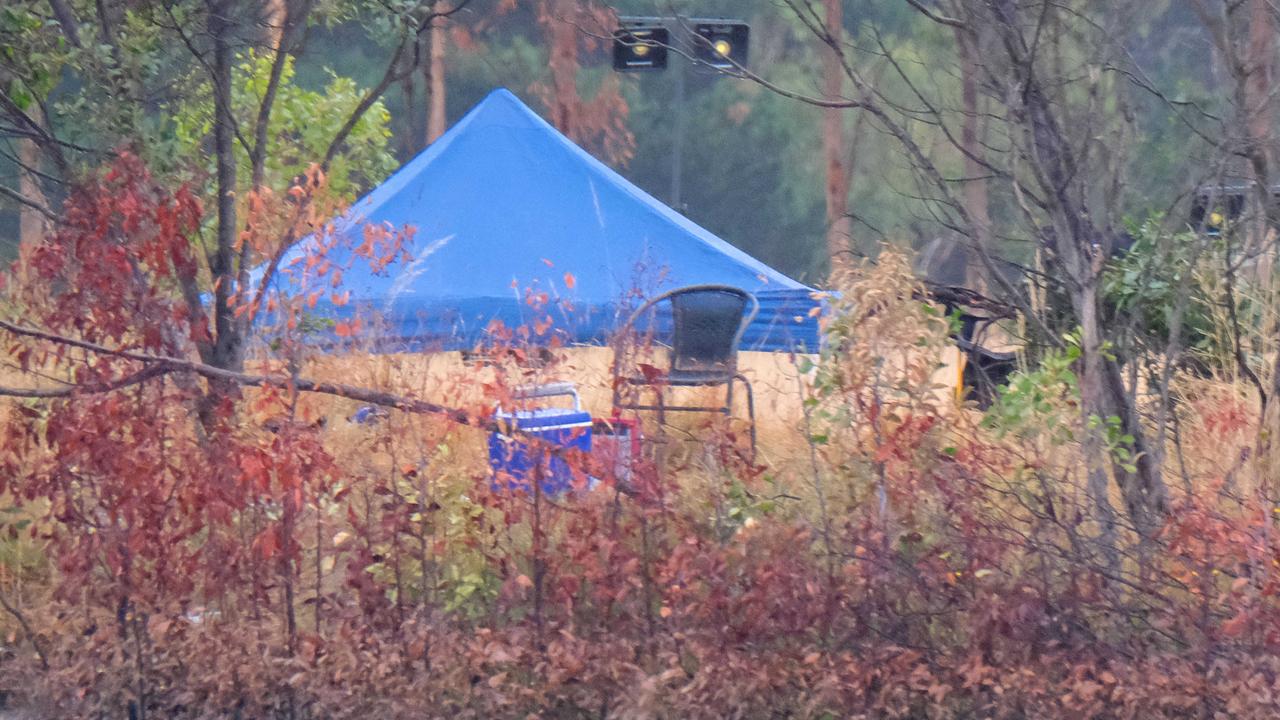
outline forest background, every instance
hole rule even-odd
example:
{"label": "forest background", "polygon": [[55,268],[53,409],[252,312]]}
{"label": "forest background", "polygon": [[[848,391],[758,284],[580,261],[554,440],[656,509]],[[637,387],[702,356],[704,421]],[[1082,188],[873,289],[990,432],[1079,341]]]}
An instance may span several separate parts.
{"label": "forest background", "polygon": [[[776,268],[806,282],[820,281],[827,267],[822,110],[771,93],[748,81],[729,80],[703,68],[689,72],[682,210],[698,223]],[[449,125],[494,87],[507,86],[547,115],[550,103],[536,89],[550,84],[549,36],[538,20],[541,4],[475,0],[449,19],[443,56],[445,120]],[[946,231],[914,199],[910,161],[874,127],[860,127],[855,113],[848,113],[848,206],[855,217],[854,250],[870,254],[885,240],[919,247]],[[1230,85],[1228,74],[1191,2],[1154,2],[1125,29],[1124,45],[1150,76],[1145,81],[1179,101],[1220,113],[1230,102],[1220,92]],[[742,18],[752,26],[751,64],[777,83],[818,96],[823,84],[821,49],[786,4],[759,0],[665,3],[640,1],[612,3],[620,15],[650,16],[680,12],[696,16]],[[1160,102],[1135,91],[1132,100],[1137,128],[1122,203],[1133,219],[1170,208],[1189,191],[1188,179],[1207,166],[1211,152],[1194,141],[1194,132],[1165,113]],[[675,66],[664,73],[632,73],[619,82],[627,112],[623,125],[633,139],[629,152],[610,156],[597,141],[584,143],[627,177],[663,201],[671,199]],[[871,28],[907,58],[913,72],[950,97],[959,91],[954,36],[905,3],[845,2],[844,30],[859,41],[868,67],[876,64]],[[308,28],[298,50],[293,83],[301,90],[320,92],[336,74],[368,89],[383,76],[389,34],[344,12]],[[384,150],[393,158],[357,187],[368,190],[389,170],[423,148],[428,110],[420,76],[410,96],[404,83],[392,83],[383,97],[390,136]],[[588,98],[611,71],[606,44],[583,50],[577,83]],[[84,117],[70,111],[56,118],[60,131],[98,147],[130,136],[116,128],[104,134],[81,124]],[[18,202],[0,197],[0,257],[14,258],[18,235]],[[13,157],[18,153],[11,140],[0,163],[0,181],[15,191],[20,183]],[[62,83],[48,98],[52,106],[74,101],[78,86]],[[170,132],[156,116],[135,129],[141,137]],[[945,153],[945,140],[930,139],[928,127],[919,129],[923,143]],[[1018,260],[1031,256],[1024,244],[1008,251]],[[23,10],[19,2],[6,11],[11,14]]]}

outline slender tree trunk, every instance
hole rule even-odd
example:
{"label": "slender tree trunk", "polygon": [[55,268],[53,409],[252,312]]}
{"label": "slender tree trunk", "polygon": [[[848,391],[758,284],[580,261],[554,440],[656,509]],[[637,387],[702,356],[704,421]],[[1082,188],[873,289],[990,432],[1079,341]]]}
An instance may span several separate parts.
{"label": "slender tree trunk", "polygon": [[[966,210],[970,218],[975,236],[972,240],[983,252],[991,252],[988,190],[983,150],[979,141],[980,115],[977,80],[980,63],[977,30],[971,23],[968,27],[955,27],[955,35],[958,49],[961,86],[962,114],[960,144],[963,156],[964,176],[963,195]],[[971,284],[980,278],[969,277]],[[982,283],[990,288],[995,283]]]}
{"label": "slender tree trunk", "polygon": [[1269,227],[1268,220],[1272,203],[1269,190],[1271,169],[1274,161],[1272,122],[1273,118],[1274,38],[1276,30],[1268,0],[1245,0],[1227,12],[1233,21],[1228,25],[1248,34],[1243,51],[1237,58],[1233,72],[1236,80],[1235,95],[1237,118],[1243,132],[1244,150],[1255,191],[1250,200],[1246,226],[1246,253],[1258,253],[1255,276],[1265,287],[1270,285],[1271,250],[1264,247]]}
{"label": "slender tree trunk", "polygon": [[[23,199],[42,208],[48,208],[48,203],[38,178],[29,168],[34,169],[39,166],[40,150],[35,141],[30,139],[17,139],[14,143],[19,161],[24,167],[18,168],[19,193]],[[41,241],[49,229],[46,216],[36,208],[21,203],[18,207],[19,217],[19,240],[21,245],[28,246]]]}
{"label": "slender tree trunk", "polygon": [[[1249,225],[1247,247],[1260,254],[1253,276],[1264,291],[1272,289],[1275,251],[1271,222],[1275,217],[1274,201],[1271,195],[1271,171],[1275,162],[1274,98],[1276,74],[1275,39],[1277,29],[1273,10],[1267,0],[1250,0],[1247,23],[1248,32],[1247,49],[1238,67],[1241,76],[1237,78],[1237,103],[1245,133],[1246,152],[1256,191],[1253,200],[1254,207]],[[1273,362],[1267,395],[1264,399],[1264,413],[1257,440],[1261,485],[1272,498],[1280,494],[1280,407],[1277,394],[1280,389],[1280,355]],[[1272,332],[1280,332],[1279,321]]]}
{"label": "slender tree trunk", "polygon": [[[846,166],[846,138],[843,121],[844,110],[840,108],[828,108],[823,111],[823,147],[826,169],[825,191],[828,258],[833,271],[849,250],[852,240],[852,224],[848,209],[848,198],[850,181],[849,170]],[[823,75],[824,93],[829,100],[839,100],[843,94],[845,74],[839,57],[822,41],[819,46],[823,56]],[[824,0],[826,15],[825,21],[827,34],[837,43],[843,42],[843,23],[842,0]]]}
{"label": "slender tree trunk", "polygon": [[[1270,170],[1274,162],[1273,99],[1275,72],[1275,40],[1276,28],[1269,0],[1251,0],[1248,24],[1248,48],[1245,60],[1244,107],[1250,155],[1255,180],[1265,184],[1269,180]],[[1266,200],[1268,196],[1264,195],[1259,199]]]}
{"label": "slender tree trunk", "polygon": [[550,35],[550,58],[549,62],[552,79],[553,94],[551,112],[552,122],[560,131],[571,138],[575,137],[579,99],[576,82],[578,66],[576,29],[568,20],[573,17],[575,0],[551,0],[551,16],[548,20]]}
{"label": "slender tree trunk", "polygon": [[237,231],[237,210],[236,206],[237,162],[235,146],[234,119],[231,106],[234,26],[237,10],[235,0],[209,0],[208,32],[213,44],[212,77],[215,111],[213,132],[215,149],[217,197],[216,204],[216,244],[210,264],[214,282],[214,322],[217,335],[210,364],[227,369],[239,370],[242,366],[242,344],[233,310],[227,305],[235,290],[236,274],[234,260]]}
{"label": "slender tree trunk", "polygon": [[[445,132],[447,123],[446,110],[445,56],[447,38],[444,27],[445,20],[441,18],[434,18],[429,32],[430,40],[429,62],[423,64],[425,75],[424,91],[427,95],[428,116],[427,125],[426,143],[431,144]],[[440,2],[432,2],[431,12],[439,12]]]}
{"label": "slender tree trunk", "polygon": [[429,77],[424,84],[425,106],[419,107],[416,89],[416,78],[413,72],[413,62],[424,53],[429,53],[429,32],[419,36],[415,51],[407,54],[404,59],[404,68],[400,81],[404,104],[407,129],[403,138],[403,149],[407,156],[413,156],[422,150],[426,143],[427,133],[427,117],[430,92]]}
{"label": "slender tree trunk", "polygon": [[264,43],[267,47],[276,48],[280,47],[286,22],[287,6],[285,0],[262,0],[262,17],[264,36]]}

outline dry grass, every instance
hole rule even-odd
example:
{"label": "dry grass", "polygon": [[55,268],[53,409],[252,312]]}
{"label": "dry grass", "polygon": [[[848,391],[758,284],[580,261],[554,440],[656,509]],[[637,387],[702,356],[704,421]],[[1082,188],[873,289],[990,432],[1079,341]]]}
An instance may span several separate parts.
{"label": "dry grass", "polygon": [[[549,369],[523,370],[512,367],[482,367],[454,352],[414,354],[350,354],[318,358],[305,369],[308,376],[404,393],[451,407],[481,408],[503,394],[502,388],[522,384],[570,381],[577,386],[584,408],[596,419],[611,416],[611,348],[602,347],[576,347],[562,350]],[[370,452],[371,439],[381,434],[346,420],[359,408],[358,403],[336,398],[312,396],[306,399],[306,418],[326,417],[325,443],[337,456],[367,467],[387,467],[409,463],[428,464],[452,477],[473,476],[487,469],[486,434],[466,427],[448,430],[449,458],[444,462],[433,454],[445,435],[438,422],[428,419],[392,421],[419,423],[410,429],[390,428],[401,441],[396,458],[386,446]],[[811,474],[812,456],[805,430],[803,401],[812,391],[813,374],[800,372],[801,358],[784,353],[748,352],[739,355],[740,369],[753,385],[757,423],[757,462],[777,478],[805,478]],[[654,412],[639,413],[649,448],[682,478],[682,486],[699,485],[723,471],[707,440],[725,427],[717,414],[708,413],[668,413],[666,426],[659,426]],[[940,408],[955,408],[954,389],[959,351],[948,345],[929,384],[935,388]],[[669,402],[716,404],[723,398],[724,388],[677,388]],[[741,447],[746,448],[746,402],[740,390],[736,392],[732,428]],[[795,494],[808,495],[807,488],[795,487]]]}

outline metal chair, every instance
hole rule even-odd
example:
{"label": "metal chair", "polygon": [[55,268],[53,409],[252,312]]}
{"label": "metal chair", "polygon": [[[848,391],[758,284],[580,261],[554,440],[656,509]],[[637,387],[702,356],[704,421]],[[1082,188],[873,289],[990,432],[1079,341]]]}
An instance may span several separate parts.
{"label": "metal chair", "polygon": [[[754,295],[736,287],[720,285],[695,285],[672,290],[649,300],[632,313],[622,328],[624,342],[635,337],[637,323],[649,315],[653,321],[648,333],[650,342],[659,323],[657,309],[664,302],[670,304],[670,365],[664,371],[635,374],[631,371],[624,374],[625,345],[615,349],[613,368],[613,406],[616,413],[621,410],[657,410],[659,422],[665,423],[665,412],[722,412],[728,417],[732,412],[735,381],[745,387],[750,425],[751,453],[754,458],[756,446],[756,428],[753,391],[749,381],[738,371],[737,352],[743,334],[758,312],[759,304]],[[668,405],[665,396],[669,387],[709,387],[726,385],[725,401],[721,406]],[[654,389],[657,397],[656,404],[644,404],[638,397],[645,386]]]}

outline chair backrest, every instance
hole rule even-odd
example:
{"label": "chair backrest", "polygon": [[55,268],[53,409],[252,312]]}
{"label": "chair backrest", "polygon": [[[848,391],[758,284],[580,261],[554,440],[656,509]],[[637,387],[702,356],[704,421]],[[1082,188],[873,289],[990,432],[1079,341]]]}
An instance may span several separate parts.
{"label": "chair backrest", "polygon": [[735,371],[738,344],[746,324],[750,322],[748,310],[754,315],[755,299],[748,293],[737,288],[706,286],[694,286],[673,292],[668,298],[672,308],[672,370],[677,371],[722,371],[730,374]]}
{"label": "chair backrest", "polygon": [[[671,354],[671,373],[696,372],[703,381],[729,380],[737,373],[737,350],[744,332],[758,313],[759,303],[755,296],[739,288],[722,285],[696,285],[673,290],[650,299],[633,312],[625,323],[622,337],[629,337],[641,330],[640,321],[648,317],[648,331],[640,333],[654,340],[652,333],[666,326],[666,316],[658,317],[657,308],[665,303],[670,306]],[[613,369],[615,384],[615,404],[617,406],[618,378],[623,369],[625,350],[615,350]]]}

